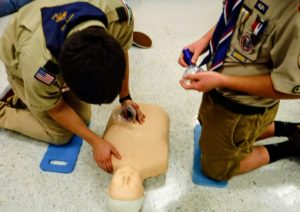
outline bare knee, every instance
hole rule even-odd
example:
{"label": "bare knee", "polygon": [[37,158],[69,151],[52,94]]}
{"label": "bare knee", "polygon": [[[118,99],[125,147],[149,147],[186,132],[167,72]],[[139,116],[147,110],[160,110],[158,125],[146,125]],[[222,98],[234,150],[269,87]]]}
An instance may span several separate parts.
{"label": "bare knee", "polygon": [[261,146],[257,146],[259,147],[255,147],[251,153],[245,158],[240,162],[240,169],[239,173],[241,174],[258,168],[269,163],[269,159],[270,160],[268,152],[265,147]]}

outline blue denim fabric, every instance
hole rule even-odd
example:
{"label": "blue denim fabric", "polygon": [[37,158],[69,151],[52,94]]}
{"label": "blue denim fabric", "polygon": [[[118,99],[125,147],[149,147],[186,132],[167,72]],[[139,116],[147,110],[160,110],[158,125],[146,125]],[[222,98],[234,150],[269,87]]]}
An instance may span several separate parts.
{"label": "blue denim fabric", "polygon": [[33,0],[0,0],[0,17],[3,16],[10,14],[17,11],[19,8],[28,3],[32,1]]}

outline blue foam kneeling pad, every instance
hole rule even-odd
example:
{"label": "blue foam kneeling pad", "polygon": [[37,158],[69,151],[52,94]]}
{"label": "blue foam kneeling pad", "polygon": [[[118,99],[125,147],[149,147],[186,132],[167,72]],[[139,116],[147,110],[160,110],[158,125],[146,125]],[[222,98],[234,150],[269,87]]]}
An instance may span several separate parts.
{"label": "blue foam kneeling pad", "polygon": [[195,128],[194,129],[194,154],[193,163],[192,180],[194,184],[199,185],[215,187],[222,188],[226,187],[227,183],[227,181],[218,181],[210,178],[204,175],[201,170],[201,164],[200,160],[201,156],[201,150],[199,144],[199,140],[201,132],[201,128],[200,124],[196,124]]}
{"label": "blue foam kneeling pad", "polygon": [[41,170],[50,172],[65,173],[70,173],[74,170],[80,149],[82,145],[83,139],[77,135],[73,135],[73,136],[70,141],[66,144],[62,145],[57,145],[49,144],[48,148],[40,164],[40,166]]}

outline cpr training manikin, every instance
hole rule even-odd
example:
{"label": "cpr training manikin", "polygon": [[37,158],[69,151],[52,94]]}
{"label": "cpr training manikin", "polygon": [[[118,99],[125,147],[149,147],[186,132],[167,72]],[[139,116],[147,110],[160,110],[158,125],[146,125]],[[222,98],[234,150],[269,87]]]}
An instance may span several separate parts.
{"label": "cpr training manikin", "polygon": [[142,125],[125,120],[118,111],[120,111],[120,106],[116,107],[113,111],[104,134],[104,138],[115,146],[121,155],[122,159],[119,160],[114,157],[112,158],[113,170],[113,177],[108,189],[108,203],[109,207],[112,212],[123,211],[140,211],[143,205],[144,193],[143,181],[147,178],[157,176],[167,172],[168,163],[169,118],[166,112],[159,106],[148,104],[140,104],[141,109],[146,117],[145,121]]}

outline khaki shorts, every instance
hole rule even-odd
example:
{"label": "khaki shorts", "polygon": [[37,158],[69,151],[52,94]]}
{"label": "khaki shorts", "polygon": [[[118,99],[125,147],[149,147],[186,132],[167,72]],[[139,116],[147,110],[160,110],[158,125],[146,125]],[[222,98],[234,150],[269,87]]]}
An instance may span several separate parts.
{"label": "khaki shorts", "polygon": [[265,131],[275,118],[279,104],[266,109],[263,114],[245,115],[238,114],[230,111],[220,103],[214,101],[209,93],[203,95],[201,107],[200,107],[198,119],[202,125],[202,131],[199,143],[202,152],[201,163],[203,172],[210,177],[217,180],[227,180],[239,173],[240,161],[252,152],[255,142],[258,138]]}

